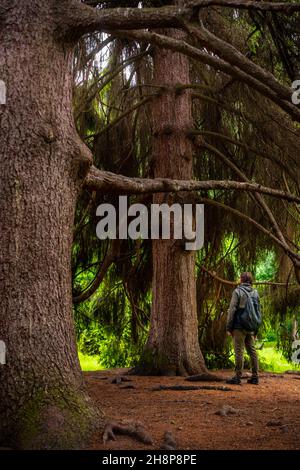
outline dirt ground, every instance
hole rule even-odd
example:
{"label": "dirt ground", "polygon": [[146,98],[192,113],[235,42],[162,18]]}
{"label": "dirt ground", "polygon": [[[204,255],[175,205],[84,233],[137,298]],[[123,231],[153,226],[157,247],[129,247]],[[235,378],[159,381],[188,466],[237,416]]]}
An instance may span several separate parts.
{"label": "dirt ground", "polygon": [[[164,433],[170,430],[177,443],[177,449],[188,450],[224,449],[228,450],[243,449],[286,449],[293,450],[300,449],[300,375],[279,375],[263,374],[259,386],[247,384],[245,379],[241,386],[230,385],[231,391],[209,390],[175,391],[152,391],[151,389],[160,385],[186,385],[195,386],[210,385],[221,386],[226,384],[220,382],[188,382],[179,377],[148,377],[130,376],[131,382],[111,383],[118,376],[124,374],[125,369],[113,369],[115,370],[84,373],[91,396],[99,403],[107,418],[117,421],[141,422],[149,432],[153,439],[154,445],[146,445],[128,436],[116,435],[117,440],[103,444],[101,434],[94,435],[90,444],[89,449],[122,450],[142,449],[147,450],[161,449]],[[226,416],[216,414],[224,405],[233,407],[235,412]],[[216,374],[225,379],[232,376],[232,371],[221,371]],[[122,388],[130,386],[135,388]]]}

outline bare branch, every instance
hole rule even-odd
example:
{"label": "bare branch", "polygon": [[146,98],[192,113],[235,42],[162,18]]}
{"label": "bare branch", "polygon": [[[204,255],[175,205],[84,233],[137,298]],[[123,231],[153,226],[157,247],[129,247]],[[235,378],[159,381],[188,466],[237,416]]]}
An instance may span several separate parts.
{"label": "bare branch", "polygon": [[289,101],[282,98],[263,81],[248,74],[235,65],[232,65],[215,55],[210,54],[191,45],[184,41],[168,37],[167,36],[151,32],[143,31],[124,31],[121,30],[112,32],[115,37],[122,37],[142,42],[146,42],[164,48],[179,52],[198,60],[230,76],[231,76],[248,85],[259,92],[264,96],[268,98],[279,106],[283,110],[289,114],[296,121],[300,122],[300,109]]}
{"label": "bare branch", "polygon": [[[111,82],[113,78],[121,72],[130,64],[143,57],[147,55],[147,51],[131,57],[125,60],[117,67],[103,74],[101,74],[99,78],[91,85],[89,89],[87,98],[79,101],[80,104],[75,108],[74,112],[74,116],[75,122],[81,114],[86,110],[93,100],[105,86]],[[112,39],[110,36],[110,42]]]}
{"label": "bare branch", "polygon": [[[288,14],[298,11],[300,11],[300,7],[299,3],[290,3],[261,1],[241,0],[194,0],[186,2],[188,6],[196,8],[202,8],[210,6],[214,6],[227,7],[239,9],[253,9],[261,11],[265,11],[284,12]],[[83,3],[87,5],[94,6],[103,3],[102,1],[98,0],[85,0]]]}
{"label": "bare branch", "polygon": [[197,9],[209,6],[219,6],[246,9],[255,9],[263,11],[284,11],[287,15],[300,10],[300,5],[297,3],[288,4],[284,3],[247,1],[229,0],[199,0],[187,1],[184,7],[176,6],[169,6],[157,8],[116,8],[108,9],[104,8],[98,9],[90,7],[101,3],[92,1],[80,3],[76,0],[68,1],[64,1],[58,2],[57,9],[60,15],[63,14],[63,20],[59,24],[64,36],[76,40],[86,33],[98,31],[111,31],[122,28],[131,29],[153,28],[166,27],[182,27],[181,20],[190,20]]}
{"label": "bare branch", "polygon": [[280,97],[284,100],[291,100],[291,89],[279,83],[274,76],[274,75],[264,69],[249,59],[232,45],[224,41],[212,33],[203,26],[201,28],[193,25],[186,25],[186,30],[192,35],[196,36],[201,46],[208,48],[212,52],[218,55],[218,56],[232,65],[236,66],[241,70],[263,83],[264,83]]}
{"label": "bare branch", "polygon": [[181,23],[183,19],[187,20],[191,18],[193,14],[193,6],[188,6],[183,7],[177,6],[169,6],[157,8],[132,8],[94,9],[87,5],[80,3],[75,0],[68,2],[62,2],[63,5],[61,13],[65,14],[63,20],[60,24],[61,31],[64,36],[75,41],[85,34],[97,31],[112,31],[125,28],[130,30],[134,29],[168,27],[181,27]]}
{"label": "bare branch", "polygon": [[[196,263],[199,268],[210,276],[215,279],[222,284],[230,286],[235,287],[240,283],[238,282],[229,281],[225,279],[224,279],[219,276],[213,271],[213,272],[202,266],[198,263]],[[272,281],[255,281],[254,280],[253,285],[265,285],[282,287],[286,287],[286,283],[277,282],[270,280]]]}
{"label": "bare branch", "polygon": [[300,11],[300,7],[299,3],[291,3],[275,2],[243,0],[195,0],[187,3],[192,6],[201,8],[210,6],[214,6],[229,7],[239,9],[253,9],[261,11],[265,11],[284,12],[288,14],[298,11]]}
{"label": "bare branch", "polygon": [[259,184],[255,183],[232,181],[224,181],[210,180],[206,181],[184,180],[178,180],[159,178],[154,179],[132,178],[121,175],[99,170],[94,167],[92,167],[85,180],[85,188],[99,191],[107,193],[128,194],[159,193],[187,191],[208,190],[214,189],[227,190],[233,190],[255,192],[269,195],[278,198],[300,203],[300,197],[283,191],[265,187]]}
{"label": "bare branch", "polygon": [[90,298],[96,291],[100,285],[104,278],[109,268],[114,261],[118,258],[119,254],[119,247],[120,243],[119,240],[113,240],[112,245],[109,251],[106,255],[93,281],[89,287],[85,290],[75,297],[73,297],[73,303],[76,304],[80,303]]}
{"label": "bare branch", "polygon": [[213,199],[203,198],[202,197],[197,199],[197,202],[210,205],[213,205],[222,209],[230,212],[236,216],[242,219],[256,227],[256,228],[267,236],[271,238],[274,242],[282,248],[284,252],[288,254],[293,261],[293,263],[300,262],[300,255],[294,252],[284,244],[269,230],[247,215],[232,207],[220,202]]}
{"label": "bare branch", "polygon": [[86,137],[85,140],[96,137],[100,137],[102,135],[107,132],[116,125],[122,120],[136,110],[143,106],[147,103],[152,100],[155,95],[156,94],[151,94],[153,95],[149,95],[142,99],[137,103],[129,109],[120,115],[113,121],[103,128],[98,132],[94,134],[91,134]]}
{"label": "bare branch", "polygon": [[[254,193],[254,198],[256,199],[267,215],[278,237],[286,248],[286,249],[290,249],[287,242],[271,210],[265,201],[262,195],[258,193]],[[246,176],[234,163],[215,147],[209,144],[205,143],[201,146],[212,152],[217,156],[228,166],[234,171],[241,180],[247,182],[251,182]]]}

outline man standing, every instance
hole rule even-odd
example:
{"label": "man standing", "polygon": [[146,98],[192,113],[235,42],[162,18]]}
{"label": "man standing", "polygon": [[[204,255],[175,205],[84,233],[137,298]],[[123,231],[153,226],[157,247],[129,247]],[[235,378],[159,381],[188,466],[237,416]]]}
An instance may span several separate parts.
{"label": "man standing", "polygon": [[231,379],[227,380],[227,383],[232,384],[241,384],[241,380],[244,360],[244,350],[245,346],[250,357],[252,370],[252,377],[247,380],[248,383],[258,385],[259,381],[258,374],[258,359],[254,343],[255,337],[257,334],[258,328],[252,331],[245,329],[245,323],[243,320],[242,315],[249,306],[254,309],[254,305],[258,306],[259,311],[259,296],[256,290],[252,288],[253,279],[251,273],[246,272],[241,274],[240,280],[240,284],[233,292],[228,312],[226,331],[227,329],[227,334],[233,337],[235,357],[235,369],[236,375]]}

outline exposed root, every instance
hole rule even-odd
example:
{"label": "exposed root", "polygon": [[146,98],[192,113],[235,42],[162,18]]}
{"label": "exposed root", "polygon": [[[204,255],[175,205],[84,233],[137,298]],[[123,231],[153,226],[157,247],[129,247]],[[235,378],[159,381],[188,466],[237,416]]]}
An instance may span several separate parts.
{"label": "exposed root", "polygon": [[151,391],[163,391],[167,390],[180,391],[204,390],[209,390],[228,391],[233,391],[233,389],[225,386],[210,386],[206,385],[202,386],[189,386],[181,385],[169,386],[159,385],[159,386],[152,388]]}
{"label": "exposed root", "polygon": [[230,414],[235,415],[239,415],[241,412],[241,410],[233,408],[232,406],[228,405],[223,405],[222,408],[215,413],[217,415],[223,416],[224,417]]}
{"label": "exposed root", "polygon": [[137,422],[135,423],[123,422],[125,423],[108,422],[105,426],[103,434],[103,444],[107,443],[111,439],[115,441],[116,439],[115,434],[127,435],[145,444],[153,445],[153,440],[148,432],[141,423]]}
{"label": "exposed root", "polygon": [[202,381],[219,382],[223,382],[224,380],[224,379],[216,375],[208,373],[203,373],[201,374],[193,375],[186,378],[185,380],[190,381]]}
{"label": "exposed root", "polygon": [[260,377],[269,378],[283,379],[284,378],[284,374],[280,374],[264,373],[266,374],[263,373],[259,374]]}
{"label": "exposed root", "polygon": [[300,370],[288,370],[284,372],[285,374],[294,375],[300,375]]}
{"label": "exposed root", "polygon": [[117,376],[111,380],[112,385],[113,384],[117,384],[118,385],[122,383],[123,382],[129,382],[133,380],[125,376],[117,375],[119,376]]}
{"label": "exposed root", "polygon": [[173,435],[171,431],[166,431],[164,435],[164,439],[161,448],[163,450],[176,450],[177,446],[177,444]]}
{"label": "exposed root", "polygon": [[[178,377],[186,377],[192,372],[183,366],[182,364],[178,366],[156,366],[150,365],[146,366],[141,364],[131,369],[127,372],[127,375],[148,376],[156,376],[173,377],[177,376]],[[217,376],[211,376],[211,381],[220,380],[219,378],[214,378]],[[206,376],[206,373],[202,374]]]}

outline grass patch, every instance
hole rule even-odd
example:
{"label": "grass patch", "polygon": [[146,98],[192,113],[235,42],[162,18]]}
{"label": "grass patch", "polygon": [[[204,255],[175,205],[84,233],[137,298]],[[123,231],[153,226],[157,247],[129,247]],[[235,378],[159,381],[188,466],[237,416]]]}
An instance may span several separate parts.
{"label": "grass patch", "polygon": [[262,350],[258,351],[260,366],[262,370],[274,372],[281,373],[287,370],[300,370],[300,366],[295,364],[287,361],[284,357],[281,352],[277,350],[275,346],[267,345],[269,346],[264,346]]}
{"label": "grass patch", "polygon": [[85,355],[79,351],[78,353],[79,357],[80,364],[82,372],[83,371],[94,371],[103,369],[103,368],[99,363],[96,357],[95,356],[91,356]]}
{"label": "grass patch", "polygon": [[[257,351],[259,357],[260,369],[266,371],[277,373],[281,373],[287,370],[300,370],[300,366],[289,362],[284,358],[281,352],[276,349],[275,343],[268,343],[264,345],[263,349]],[[79,351],[79,359],[82,371],[95,371],[104,369],[98,361],[97,356],[89,356],[84,354]]]}

